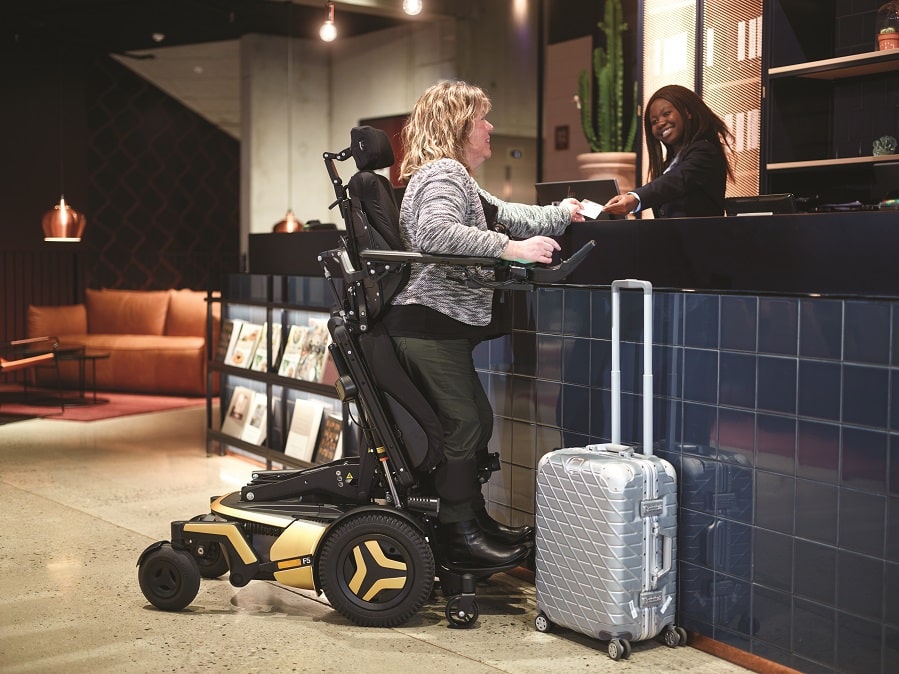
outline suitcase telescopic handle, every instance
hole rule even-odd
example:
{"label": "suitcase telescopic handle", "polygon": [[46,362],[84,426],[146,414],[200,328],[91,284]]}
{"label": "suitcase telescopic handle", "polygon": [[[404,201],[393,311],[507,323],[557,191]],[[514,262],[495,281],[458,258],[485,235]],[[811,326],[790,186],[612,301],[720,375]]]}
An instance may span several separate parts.
{"label": "suitcase telescopic handle", "polygon": [[621,403],[620,338],[620,290],[625,289],[637,289],[643,291],[643,322],[644,326],[643,359],[643,455],[652,456],[653,415],[652,411],[653,389],[652,360],[652,317],[653,313],[652,294],[652,284],[648,281],[632,279],[614,280],[611,285],[612,297],[612,350],[611,391],[612,443],[621,444]]}

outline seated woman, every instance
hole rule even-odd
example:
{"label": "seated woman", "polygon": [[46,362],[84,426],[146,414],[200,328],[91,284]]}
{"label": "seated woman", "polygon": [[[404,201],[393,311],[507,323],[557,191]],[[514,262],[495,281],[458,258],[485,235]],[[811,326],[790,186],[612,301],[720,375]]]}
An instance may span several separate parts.
{"label": "seated woman", "polygon": [[[492,434],[493,411],[473,365],[473,346],[489,335],[492,312],[493,289],[468,287],[460,270],[447,265],[413,264],[408,284],[393,299],[384,321],[402,365],[434,409],[443,427],[446,462],[435,471],[434,486],[441,501],[439,542],[445,562],[482,568],[511,564],[527,556],[531,527],[512,528],[493,520],[486,512],[477,474],[477,453],[485,448]],[[567,199],[557,206],[534,206],[504,202],[481,189],[471,174],[491,156],[490,133],[493,127],[486,119],[491,103],[482,89],[463,82],[444,82],[431,87],[419,98],[403,131],[404,158],[401,165],[401,179],[408,181],[400,209],[400,229],[405,249],[424,253],[491,257],[524,262],[549,263],[560,244],[548,236],[562,233],[572,220],[583,220],[578,200]],[[485,205],[513,237],[490,228],[485,213]]]}

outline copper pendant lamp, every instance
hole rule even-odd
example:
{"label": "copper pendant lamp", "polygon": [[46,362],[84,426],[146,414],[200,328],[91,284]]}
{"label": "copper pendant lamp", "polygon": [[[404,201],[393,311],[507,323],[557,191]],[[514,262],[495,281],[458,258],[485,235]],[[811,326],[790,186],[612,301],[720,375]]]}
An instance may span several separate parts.
{"label": "copper pendant lamp", "polygon": [[60,197],[60,202],[44,214],[42,221],[42,227],[45,241],[52,242],[80,242],[86,223],[86,217],[73,209],[65,202],[64,196]]}
{"label": "copper pendant lamp", "polygon": [[[61,192],[59,203],[45,213],[42,219],[42,227],[45,241],[52,242],[80,242],[86,223],[86,217],[75,210],[65,202],[64,196]],[[60,69],[59,78],[59,134],[60,188],[62,193],[64,182],[64,160],[63,109],[62,99],[63,76]]]}

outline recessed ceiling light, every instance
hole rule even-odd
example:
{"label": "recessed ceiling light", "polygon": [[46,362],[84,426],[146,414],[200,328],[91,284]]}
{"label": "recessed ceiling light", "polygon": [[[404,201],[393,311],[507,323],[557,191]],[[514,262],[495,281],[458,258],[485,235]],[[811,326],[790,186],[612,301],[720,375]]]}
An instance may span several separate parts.
{"label": "recessed ceiling light", "polygon": [[403,0],[403,9],[406,14],[411,15],[415,15],[419,14],[422,10],[423,4],[422,0]]}
{"label": "recessed ceiling light", "polygon": [[167,36],[163,33],[159,32],[155,32],[151,34],[151,38],[152,38],[154,42],[159,43],[163,42]]}

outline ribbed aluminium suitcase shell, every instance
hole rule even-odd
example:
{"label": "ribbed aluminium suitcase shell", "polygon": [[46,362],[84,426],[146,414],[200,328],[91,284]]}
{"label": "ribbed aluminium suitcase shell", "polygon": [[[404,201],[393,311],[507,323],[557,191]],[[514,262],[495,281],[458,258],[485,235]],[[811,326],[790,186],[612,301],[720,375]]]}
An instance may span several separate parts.
{"label": "ribbed aluminium suitcase shell", "polygon": [[[561,449],[547,453],[538,464],[536,516],[536,599],[539,629],[540,618],[598,639],[636,641],[653,638],[665,629],[674,630],[676,594],[677,483],[674,468],[669,462],[652,455],[652,371],[651,367],[652,293],[649,282],[626,280],[612,283],[612,443]],[[619,295],[621,287],[644,289],[644,401],[643,454],[620,443],[620,378]]]}

